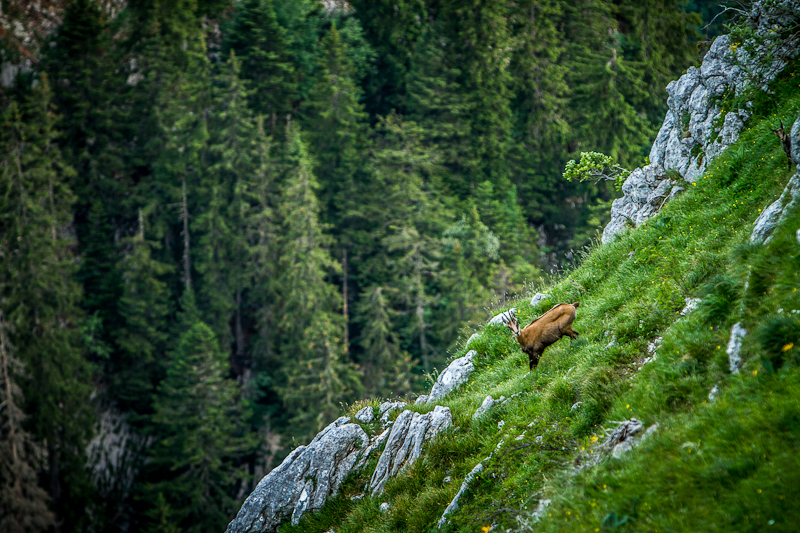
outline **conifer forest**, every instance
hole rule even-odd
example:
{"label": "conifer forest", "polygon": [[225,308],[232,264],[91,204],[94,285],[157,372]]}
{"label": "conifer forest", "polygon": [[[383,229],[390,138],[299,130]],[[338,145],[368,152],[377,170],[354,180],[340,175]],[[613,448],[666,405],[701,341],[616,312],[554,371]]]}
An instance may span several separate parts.
{"label": "conifer forest", "polygon": [[[603,152],[627,169],[642,165],[667,109],[665,86],[699,59],[725,23],[717,0],[1,0],[0,5],[0,492],[0,532],[222,532],[260,478],[359,398],[395,398],[425,390],[450,358],[454,343],[470,335],[469,325],[490,317],[488,306],[527,291],[569,265],[608,221],[610,202],[619,194],[610,183],[572,183],[562,178],[566,162],[587,150]],[[116,439],[137,445],[138,454],[115,455]]]}

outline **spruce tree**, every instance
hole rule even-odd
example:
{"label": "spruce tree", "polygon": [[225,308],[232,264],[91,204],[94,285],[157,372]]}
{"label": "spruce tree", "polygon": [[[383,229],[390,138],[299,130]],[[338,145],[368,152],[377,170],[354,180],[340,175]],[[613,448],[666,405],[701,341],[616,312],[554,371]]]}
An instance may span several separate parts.
{"label": "spruce tree", "polygon": [[412,353],[418,357],[425,371],[429,372],[438,352],[431,338],[431,314],[436,297],[432,289],[440,276],[440,261],[442,252],[441,233],[450,215],[438,200],[434,184],[430,177],[436,170],[436,160],[422,144],[422,131],[415,123],[402,121],[396,114],[381,120],[379,128],[382,134],[376,147],[374,164],[384,202],[373,239],[380,242],[385,250],[375,261],[385,264],[383,275],[394,290],[397,305],[403,317],[402,326],[406,337],[414,347]]}
{"label": "spruce tree", "polygon": [[530,223],[541,224],[554,218],[564,207],[561,200],[564,180],[559,177],[565,163],[565,153],[569,130],[567,105],[569,93],[567,68],[564,64],[565,46],[563,33],[559,28],[563,14],[562,2],[554,0],[534,1],[526,0],[516,3],[511,15],[514,49],[509,69],[513,78],[513,96],[512,104],[515,141],[512,154],[514,159],[513,181],[519,192],[519,200],[524,207],[525,217]]}
{"label": "spruce tree", "polygon": [[426,27],[416,45],[408,76],[406,106],[408,120],[416,122],[422,129],[422,143],[428,150],[438,155],[442,183],[446,186],[445,192],[456,195],[459,199],[467,198],[471,191],[470,169],[476,166],[470,144],[471,129],[467,97],[461,87],[462,72],[454,58],[444,52],[454,44],[444,36],[439,25],[430,24]]}
{"label": "spruce tree", "polygon": [[243,422],[247,415],[235,401],[239,393],[236,383],[227,377],[229,370],[226,354],[221,351],[212,330],[199,320],[188,326],[194,317],[188,312],[186,316],[187,329],[180,337],[175,348],[170,354],[165,378],[158,387],[153,402],[152,424],[157,440],[148,453],[150,461],[147,467],[149,478],[146,489],[151,499],[146,515],[150,519],[145,528],[149,531],[163,531],[163,525],[174,527],[176,531],[197,532],[222,531],[229,521],[238,503],[234,498],[243,475],[239,463],[244,455],[251,451],[254,444],[244,431]]}
{"label": "spruce tree", "polygon": [[[309,142],[315,161],[314,171],[322,186],[320,198],[322,203],[324,220],[329,224],[336,222],[334,229],[337,237],[347,232],[348,222],[352,231],[359,227],[352,218],[359,207],[359,170],[362,152],[366,140],[365,121],[366,116],[359,101],[361,93],[353,78],[353,67],[336,26],[333,24],[321,43],[320,71],[315,87],[303,109],[304,129],[308,132]],[[353,240],[352,236],[343,240]]]}
{"label": "spruce tree", "polygon": [[26,400],[24,408],[29,416],[27,426],[36,441],[47,445],[49,492],[56,515],[56,530],[83,529],[87,517],[83,510],[89,503],[90,489],[85,469],[85,447],[92,418],[90,402],[90,370],[81,352],[78,325],[82,317],[78,307],[80,288],[74,280],[77,265],[71,252],[75,244],[69,233],[74,197],[67,184],[74,171],[66,165],[56,144],[55,117],[52,108],[48,78],[42,75],[38,84],[23,101],[21,107],[13,102],[3,114],[0,145],[0,222],[3,228],[5,253],[2,263],[2,297],[3,311],[10,328],[6,330],[8,341],[28,371],[24,379],[19,381]]}
{"label": "spruce tree", "polygon": [[292,37],[278,21],[273,0],[245,0],[238,5],[234,15],[231,28],[226,37],[226,48],[233,50],[242,63],[243,78],[247,80],[250,91],[251,107],[255,113],[269,117],[272,127],[283,124],[287,114],[291,113],[297,90],[297,77],[290,50]]}
{"label": "spruce tree", "polygon": [[360,379],[352,364],[347,361],[343,345],[344,318],[340,313],[342,302],[336,286],[328,282],[328,276],[341,267],[331,258],[329,251],[332,239],[324,233],[324,227],[319,220],[320,207],[316,195],[318,185],[305,144],[294,127],[289,127],[283,181],[278,212],[282,225],[277,285],[280,303],[278,331],[281,342],[279,349],[284,359],[285,384],[281,389],[282,400],[292,414],[297,429],[304,433],[317,430],[335,417],[340,403],[352,399],[360,388]]}
{"label": "spruce tree", "polygon": [[128,407],[141,414],[150,412],[150,401],[161,372],[160,357],[165,352],[168,338],[167,331],[167,321],[170,313],[169,292],[165,278],[175,272],[172,267],[156,259],[152,253],[160,248],[160,244],[146,238],[146,223],[144,213],[140,210],[137,233],[124,241],[119,267],[121,272],[123,293],[118,303],[118,312],[122,319],[122,324],[117,334],[116,341],[120,351],[109,377],[112,391],[124,407]]}
{"label": "spruce tree", "polygon": [[41,466],[38,458],[42,455],[41,445],[37,443],[23,425],[26,416],[21,406],[24,402],[21,389],[17,383],[17,376],[25,372],[25,367],[15,354],[9,338],[10,326],[3,312],[4,304],[0,307],[0,530],[11,533],[34,533],[48,530],[55,525],[54,516],[50,508],[50,499],[46,491],[39,486],[38,477]]}

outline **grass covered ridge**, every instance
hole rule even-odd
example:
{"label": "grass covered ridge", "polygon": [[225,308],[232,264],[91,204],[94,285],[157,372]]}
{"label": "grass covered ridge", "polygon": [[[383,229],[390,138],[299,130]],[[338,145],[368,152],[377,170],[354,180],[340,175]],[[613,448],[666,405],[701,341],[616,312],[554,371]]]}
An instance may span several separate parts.
{"label": "grass covered ridge", "polygon": [[[383,496],[350,500],[361,493],[376,463],[348,479],[339,495],[318,512],[304,518],[298,526],[283,525],[281,533],[321,533],[333,527],[337,533],[434,532],[437,521],[469,471],[503,441],[442,532],[507,531],[795,531],[800,523],[800,248],[794,233],[800,226],[800,213],[793,213],[767,246],[748,244],[752,226],[760,211],[775,200],[792,173],[771,127],[793,123],[800,112],[800,69],[793,63],[772,86],[773,94],[760,93],[754,100],[753,115],[739,141],[711,164],[708,173],[646,224],[607,245],[587,251],[580,266],[543,290],[553,298],[532,309],[524,298],[513,302],[523,323],[558,302],[582,302],[574,326],[582,335],[576,342],[563,339],[548,349],[534,373],[527,372],[527,359],[503,326],[486,326],[469,346],[478,352],[471,381],[441,403],[453,411],[454,427],[427,447],[417,464],[388,482]],[[613,422],[632,418],[660,426],[653,436],[619,459],[610,459],[575,473],[575,466],[590,456]],[[739,322],[749,331],[742,349],[744,364],[738,375],[730,374],[725,350],[733,323]],[[472,415],[486,396],[507,396],[522,393],[474,422]],[[701,306],[687,317],[678,316],[686,297],[702,297]],[[644,363],[647,344],[658,336],[663,337],[655,361]],[[542,497],[553,501],[537,523],[532,515]],[[709,402],[709,390],[717,385],[719,398]],[[378,511],[382,501],[392,504],[387,514]],[[412,406],[423,413],[433,407]]]}

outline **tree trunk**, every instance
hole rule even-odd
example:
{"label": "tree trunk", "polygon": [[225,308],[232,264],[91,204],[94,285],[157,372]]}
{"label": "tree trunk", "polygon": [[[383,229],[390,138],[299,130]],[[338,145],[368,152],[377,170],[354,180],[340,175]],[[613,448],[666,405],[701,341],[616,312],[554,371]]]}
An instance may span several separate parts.
{"label": "tree trunk", "polygon": [[349,354],[349,325],[348,302],[348,273],[347,252],[346,247],[343,251],[343,259],[342,263],[343,275],[343,286],[342,290],[343,296],[343,302],[344,330],[344,352]]}
{"label": "tree trunk", "polygon": [[190,255],[190,242],[188,206],[186,188],[186,181],[185,176],[182,176],[182,201],[180,219],[182,220],[183,224],[182,234],[184,242],[183,261],[183,277],[184,285],[186,290],[191,290]]}

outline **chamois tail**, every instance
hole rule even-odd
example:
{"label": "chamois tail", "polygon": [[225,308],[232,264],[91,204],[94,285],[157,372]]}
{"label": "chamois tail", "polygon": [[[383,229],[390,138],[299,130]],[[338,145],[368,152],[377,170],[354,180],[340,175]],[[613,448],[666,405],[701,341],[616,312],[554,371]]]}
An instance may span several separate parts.
{"label": "chamois tail", "polygon": [[576,302],[572,304],[576,309],[578,308],[580,304],[579,302]]}

